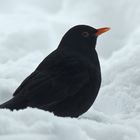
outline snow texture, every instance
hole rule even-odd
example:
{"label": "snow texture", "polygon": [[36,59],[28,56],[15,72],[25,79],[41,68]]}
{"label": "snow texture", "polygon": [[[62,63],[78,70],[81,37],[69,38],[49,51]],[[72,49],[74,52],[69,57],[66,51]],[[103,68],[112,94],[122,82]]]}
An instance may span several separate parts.
{"label": "snow texture", "polygon": [[55,116],[51,113],[36,109],[28,108],[24,110],[16,111],[11,112],[11,111],[4,109],[0,109],[0,140],[39,140],[105,140],[140,140],[140,59],[140,20],[139,16],[140,12],[140,4],[139,0],[132,1],[130,0],[116,1],[108,0],[107,2],[102,0],[94,1],[96,0],[61,0],[57,1],[51,0],[4,0],[0,0],[0,104],[11,98],[14,91],[16,89],[26,76],[30,74],[42,60],[46,56],[55,49],[64,33],[71,27],[77,24],[88,24],[94,27],[110,26],[112,30],[99,38],[97,45],[97,50],[101,60],[102,76],[102,86],[96,101],[87,113],[84,114],[77,119],[71,118],[63,118]]}

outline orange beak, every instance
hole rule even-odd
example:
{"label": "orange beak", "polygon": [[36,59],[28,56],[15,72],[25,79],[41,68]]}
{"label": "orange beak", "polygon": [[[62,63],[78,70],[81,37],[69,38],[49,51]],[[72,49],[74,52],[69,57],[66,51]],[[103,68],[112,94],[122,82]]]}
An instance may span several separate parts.
{"label": "orange beak", "polygon": [[105,28],[101,28],[97,29],[96,36],[98,36],[110,30],[110,28],[108,27],[103,27]]}

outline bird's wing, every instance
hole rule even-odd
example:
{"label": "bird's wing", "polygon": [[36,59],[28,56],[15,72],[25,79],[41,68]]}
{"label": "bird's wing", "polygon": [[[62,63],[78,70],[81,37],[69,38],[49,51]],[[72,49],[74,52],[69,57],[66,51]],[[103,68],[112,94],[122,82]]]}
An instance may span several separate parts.
{"label": "bird's wing", "polygon": [[38,69],[34,72],[27,78],[25,80],[15,92],[14,95],[15,96],[19,94],[23,94],[23,97],[28,100],[29,103],[34,104],[42,105],[47,104],[47,105],[56,103],[61,101],[65,99],[70,96],[72,96],[77,93],[84,84],[86,84],[89,78],[88,71],[88,69],[84,66],[77,60],[72,58],[66,58],[68,59],[59,60],[54,63],[52,63],[43,71],[41,70],[40,72]]}

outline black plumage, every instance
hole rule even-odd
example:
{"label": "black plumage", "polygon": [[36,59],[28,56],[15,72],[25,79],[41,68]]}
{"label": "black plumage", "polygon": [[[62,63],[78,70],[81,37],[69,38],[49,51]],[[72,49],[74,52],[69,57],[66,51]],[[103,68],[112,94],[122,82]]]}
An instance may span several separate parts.
{"label": "black plumage", "polygon": [[85,25],[79,25],[72,28],[65,34],[60,43],[57,49],[45,58],[39,65],[34,72],[25,79],[17,89],[13,95],[13,98],[0,106],[0,108],[7,108],[11,110],[17,109],[23,109],[29,107],[37,108],[52,112],[56,115],[66,117],[64,116],[77,117],[87,111],[91,106],[96,98],[97,95],[100,88],[101,82],[101,75],[100,66],[97,53],[95,49],[97,37],[101,33],[105,32],[105,28],[99,29],[95,29],[89,26]]}

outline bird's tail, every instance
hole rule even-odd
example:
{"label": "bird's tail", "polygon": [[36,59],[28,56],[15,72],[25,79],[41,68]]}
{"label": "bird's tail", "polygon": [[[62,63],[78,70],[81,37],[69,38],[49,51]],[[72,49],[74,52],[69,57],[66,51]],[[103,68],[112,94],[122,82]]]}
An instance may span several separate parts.
{"label": "bird's tail", "polygon": [[22,101],[17,98],[18,97],[13,97],[13,98],[6,102],[0,105],[0,109],[8,109],[12,110],[16,109],[17,110],[26,108],[26,106],[27,106],[25,101]]}

